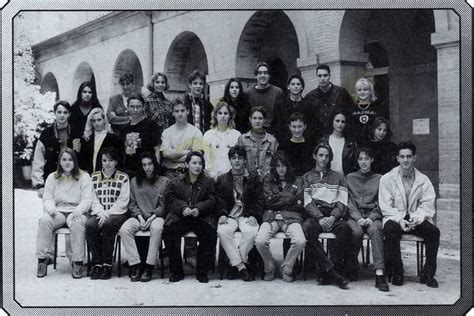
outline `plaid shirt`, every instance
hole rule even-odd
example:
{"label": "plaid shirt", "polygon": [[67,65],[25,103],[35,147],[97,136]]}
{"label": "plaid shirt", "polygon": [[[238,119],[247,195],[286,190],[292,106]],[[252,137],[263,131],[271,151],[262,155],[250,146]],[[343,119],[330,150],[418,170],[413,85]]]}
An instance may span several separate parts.
{"label": "plaid shirt", "polygon": [[164,130],[173,124],[174,120],[172,114],[172,103],[162,94],[154,93],[154,92],[145,98],[145,113],[148,118],[153,121]]}
{"label": "plaid shirt", "polygon": [[[200,130],[201,130],[201,107],[200,102],[197,102],[196,103],[196,98],[192,97],[194,96],[189,95],[190,98],[192,103],[192,117],[193,115],[194,126]],[[201,98],[202,100],[202,95],[200,98],[199,96],[199,100],[202,103]]]}

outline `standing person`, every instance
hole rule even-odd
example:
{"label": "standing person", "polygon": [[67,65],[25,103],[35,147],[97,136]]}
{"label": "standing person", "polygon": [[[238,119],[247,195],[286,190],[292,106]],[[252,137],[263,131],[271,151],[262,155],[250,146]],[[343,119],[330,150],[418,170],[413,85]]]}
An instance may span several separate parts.
{"label": "standing person", "polygon": [[145,98],[145,113],[148,118],[162,128],[162,130],[166,129],[174,123],[174,119],[172,115],[172,105],[170,100],[165,97],[164,92],[169,89],[168,78],[165,73],[157,72],[152,77],[147,87],[151,93]]}
{"label": "standing person", "polygon": [[379,198],[380,208],[383,215],[383,229],[385,240],[384,248],[388,274],[392,276],[391,281],[393,285],[400,286],[404,284],[403,267],[400,246],[401,235],[406,232],[423,238],[426,246],[426,262],[419,282],[433,288],[438,288],[438,281],[434,278],[437,268],[437,256],[440,239],[440,230],[434,225],[433,218],[436,212],[435,204],[436,198],[435,190],[429,178],[414,167],[416,160],[416,146],[410,142],[403,142],[398,145],[398,153],[397,160],[400,165],[381,177],[379,191]]}
{"label": "standing person", "polygon": [[354,126],[355,138],[358,143],[363,143],[367,140],[370,127],[376,117],[381,117],[388,118],[388,110],[375,95],[374,87],[371,81],[365,78],[361,78],[356,81],[355,88],[356,93],[355,98],[354,107],[350,109],[350,113]]}
{"label": "standing person", "polygon": [[[317,262],[323,274],[317,281],[323,285],[334,283],[343,289],[347,289],[348,280],[340,275],[346,273],[346,259],[350,259],[350,251],[352,243],[352,232],[350,227],[346,222],[342,220],[346,212],[348,197],[346,181],[342,173],[331,170],[330,165],[333,158],[333,154],[330,146],[325,143],[320,143],[315,148],[313,152],[313,158],[315,161],[315,168],[307,173],[302,177],[304,192],[304,206],[309,217],[303,222],[303,229],[307,240],[305,262]],[[331,255],[331,261],[326,255],[319,239],[319,234],[323,232],[332,232],[337,236],[330,251]]]}
{"label": "standing person", "polygon": [[276,102],[274,110],[274,120],[272,130],[275,136],[280,144],[286,141],[291,136],[288,129],[289,119],[290,115],[295,112],[303,112],[302,103],[303,99],[302,95],[305,85],[304,79],[299,74],[294,74],[289,77],[287,84],[288,94],[286,98]]}
{"label": "standing person", "polygon": [[67,101],[61,100],[55,103],[53,107],[55,118],[54,122],[44,130],[42,132],[36,144],[33,157],[32,166],[32,184],[33,188],[38,189],[38,196],[42,199],[44,190],[44,185],[47,178],[50,174],[57,170],[59,154],[65,147],[72,147],[72,142],[71,127],[68,121],[70,114],[71,106]]}
{"label": "standing person", "polygon": [[224,101],[235,109],[236,114],[235,117],[235,129],[242,133],[247,132],[250,128],[249,122],[248,120],[250,108],[247,94],[244,92],[242,84],[240,80],[236,78],[230,78],[225,86],[224,95],[221,100]]}
{"label": "standing person", "polygon": [[88,213],[92,203],[92,184],[90,176],[85,172],[79,169],[77,158],[75,153],[71,148],[65,147],[59,155],[57,170],[47,177],[44,189],[43,203],[44,215],[40,218],[37,232],[36,247],[36,257],[38,258],[37,277],[43,277],[47,275],[47,265],[53,248],[54,230],[65,226],[70,228],[71,232],[72,264],[72,277],[76,279],[82,277],[84,257],[85,253],[85,225]]}
{"label": "standing person", "polygon": [[112,263],[115,237],[123,223],[128,219],[127,209],[130,197],[130,183],[128,175],[117,170],[118,159],[119,157],[117,151],[111,147],[107,147],[99,154],[102,158],[102,170],[95,172],[91,175],[94,193],[94,198],[91,215],[87,221],[86,226],[86,234],[88,247],[92,254],[92,261],[93,267],[90,277],[92,280],[101,279],[110,279],[112,271]]}
{"label": "standing person", "polygon": [[122,128],[126,125],[130,123],[130,118],[128,113],[127,102],[128,97],[133,94],[135,89],[134,84],[134,76],[130,73],[126,72],[121,75],[119,79],[119,83],[123,93],[114,95],[109,98],[107,112],[107,118],[111,126],[112,130],[115,134],[120,135]]}
{"label": "standing person", "polygon": [[187,122],[187,118],[189,113],[182,99],[177,98],[172,101],[173,112],[173,116],[175,120],[175,124],[164,130],[162,134],[161,143],[162,141],[161,149],[163,157],[162,168],[163,166],[165,174],[170,180],[185,173],[185,160],[189,152],[198,150],[201,148],[202,138],[202,134],[200,130],[194,126]]}
{"label": "standing person", "polygon": [[282,89],[274,85],[270,84],[271,70],[268,64],[264,62],[259,62],[255,68],[254,73],[257,80],[257,84],[250,88],[247,92],[249,99],[249,105],[251,108],[257,106],[262,106],[266,111],[268,116],[265,123],[265,127],[270,130],[273,125],[274,115],[274,105],[280,100],[285,98],[285,95]]}
{"label": "standing person", "polygon": [[209,130],[211,121],[211,113],[214,106],[205,98],[204,91],[206,84],[206,75],[202,72],[198,70],[194,70],[188,77],[188,86],[190,91],[186,98],[184,99],[184,103],[188,112],[188,122],[197,128],[203,133]]}
{"label": "standing person", "polygon": [[[141,281],[146,283],[152,279],[153,270],[158,256],[158,250],[161,248],[164,219],[166,215],[166,211],[164,207],[164,191],[169,181],[166,177],[160,175],[160,168],[155,156],[153,153],[147,151],[140,154],[140,165],[136,176],[131,180],[130,189],[130,202],[127,209],[131,212],[131,217],[122,226],[119,231],[124,248],[129,257],[128,261],[131,272],[131,282]],[[138,231],[150,231],[149,247],[145,265],[141,262],[134,236]]]}
{"label": "standing person", "polygon": [[98,155],[104,148],[112,146],[119,151],[119,164],[123,164],[123,146],[119,136],[108,132],[109,125],[104,110],[101,108],[95,108],[89,113],[83,136],[81,139],[81,143],[80,150],[78,154],[80,168],[91,174],[96,171],[102,170],[102,158]]}
{"label": "standing person", "polygon": [[372,149],[374,156],[374,162],[372,165],[372,170],[377,173],[384,175],[398,165],[397,160],[397,146],[391,141],[392,133],[389,122],[388,120],[382,117],[376,117],[374,120],[369,131],[369,138],[366,146]]}
{"label": "standing person", "polygon": [[227,153],[231,147],[236,145],[241,134],[240,132],[234,129],[235,110],[224,101],[219,101],[213,110],[212,115],[212,128],[204,133],[203,140],[203,148],[205,152],[206,166],[206,174],[214,179],[230,170],[231,166]]}
{"label": "standing person", "polygon": [[184,279],[184,273],[180,247],[182,234],[192,231],[197,235],[198,243],[197,256],[196,279],[202,283],[208,283],[208,278],[207,273],[215,253],[216,241],[216,229],[217,223],[215,213],[215,192],[214,181],[204,175],[205,161],[201,152],[195,151],[191,151],[186,155],[185,163],[187,170],[184,177],[175,178],[170,182],[165,191],[165,207],[169,212],[165,220],[165,224],[163,234],[163,239],[169,256],[171,275],[169,279],[170,282],[177,282]]}
{"label": "standing person", "polygon": [[[245,167],[246,156],[246,152],[244,148],[239,146],[235,146],[229,149],[228,156],[232,169],[218,178],[216,185],[216,191],[218,199],[217,211],[220,215],[218,222],[217,232],[222,247],[225,251],[233,268],[238,270],[239,276],[243,281],[251,281],[248,264],[248,255],[253,247],[263,212],[264,199],[263,192],[263,184],[257,176],[249,174]],[[238,228],[241,233],[241,238],[238,245],[235,244],[234,235]]]}
{"label": "standing person", "polygon": [[[102,107],[98,100],[95,86],[91,82],[87,81],[80,84],[79,89],[78,89],[76,101],[72,104],[71,109],[69,120],[71,127],[71,132],[76,142],[80,143],[80,139],[83,135],[88,116],[91,110],[95,108],[102,108]],[[75,150],[78,145],[74,144]]]}
{"label": "standing person", "polygon": [[264,181],[265,211],[262,224],[256,238],[256,247],[263,259],[265,273],[264,280],[269,281],[274,280],[275,266],[275,261],[272,256],[270,249],[270,240],[276,233],[280,231],[284,232],[287,237],[291,238],[291,246],[280,268],[284,282],[291,282],[294,280],[293,271],[294,264],[306,245],[306,239],[302,228],[303,218],[305,212],[302,201],[303,195],[301,179],[297,179],[292,167],[284,154],[278,154],[272,161],[272,165],[270,173],[265,177]]}
{"label": "standing person", "polygon": [[238,140],[238,145],[244,147],[247,152],[247,159],[246,168],[250,173],[259,175],[262,180],[270,170],[270,165],[272,158],[276,153],[278,149],[278,142],[274,136],[266,131],[264,126],[267,118],[266,110],[263,107],[257,106],[251,109],[249,119],[252,127],[251,130],[246,133],[241,135]]}
{"label": "standing person", "polygon": [[327,143],[331,146],[332,151],[334,154],[331,163],[331,170],[342,173],[345,175],[356,170],[357,160],[356,156],[357,152],[357,144],[353,139],[351,130],[350,118],[345,110],[336,106],[331,112],[329,118],[332,123],[332,132],[326,135],[319,141]]}
{"label": "standing person", "polygon": [[331,74],[330,67],[324,64],[320,64],[316,69],[316,74],[318,83],[318,87],[308,93],[305,97],[303,106],[305,116],[308,122],[308,135],[314,135],[318,139],[326,134],[331,133],[332,129],[332,121],[329,120],[329,116],[331,111],[336,105],[348,110],[353,107],[353,102],[351,97],[347,90],[340,86],[335,85],[330,82]]}
{"label": "standing person", "polygon": [[162,129],[158,125],[146,117],[144,111],[144,98],[139,94],[131,94],[127,101],[128,112],[130,116],[130,122],[122,127],[120,138],[124,142],[125,150],[125,170],[128,175],[133,177],[137,171],[139,166],[139,155],[145,151],[150,151],[154,153],[159,163],[160,159],[160,150]]}
{"label": "standing person", "polygon": [[371,168],[374,158],[372,150],[367,148],[360,148],[358,151],[358,164],[360,169],[356,172],[351,173],[347,175],[347,184],[349,192],[349,205],[348,203],[349,216],[347,222],[351,227],[353,233],[354,251],[353,255],[354,269],[348,277],[353,280],[356,280],[358,276],[358,264],[357,259],[364,236],[364,231],[369,235],[372,246],[372,253],[376,278],[375,287],[382,291],[388,291],[389,288],[384,275],[385,269],[384,262],[383,241],[382,216],[378,204],[378,191],[381,175],[373,172]]}

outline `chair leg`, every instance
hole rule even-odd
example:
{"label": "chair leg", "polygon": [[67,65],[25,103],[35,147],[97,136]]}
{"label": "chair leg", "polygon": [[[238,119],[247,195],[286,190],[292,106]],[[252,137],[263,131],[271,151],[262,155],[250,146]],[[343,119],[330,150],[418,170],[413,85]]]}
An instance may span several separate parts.
{"label": "chair leg", "polygon": [[417,276],[420,276],[420,244],[417,240],[416,244],[416,248],[417,264]]}
{"label": "chair leg", "polygon": [[117,237],[118,256],[118,277],[121,277],[121,239],[119,235]]}
{"label": "chair leg", "polygon": [[91,271],[91,267],[92,263],[91,264],[91,259],[89,247],[87,247],[87,243],[86,241],[86,245],[87,261],[87,270],[86,275],[89,276],[90,276]]}
{"label": "chair leg", "polygon": [[367,268],[370,263],[370,241],[368,238],[367,243],[366,260],[366,264],[365,268]]}
{"label": "chair leg", "polygon": [[53,269],[56,269],[57,256],[58,248],[58,234],[55,234],[54,241],[54,252],[53,265]]}
{"label": "chair leg", "polygon": [[421,243],[421,247],[420,260],[421,261],[420,264],[420,271],[419,276],[420,276],[423,270],[424,260],[424,242],[419,242]]}
{"label": "chair leg", "polygon": [[219,242],[218,264],[217,262],[218,267],[219,279],[222,280],[223,280],[225,271],[225,267],[226,268],[228,264],[228,260],[225,252]]}
{"label": "chair leg", "polygon": [[159,253],[160,263],[160,267],[161,277],[163,280],[164,276],[164,248],[162,243],[161,242]]}

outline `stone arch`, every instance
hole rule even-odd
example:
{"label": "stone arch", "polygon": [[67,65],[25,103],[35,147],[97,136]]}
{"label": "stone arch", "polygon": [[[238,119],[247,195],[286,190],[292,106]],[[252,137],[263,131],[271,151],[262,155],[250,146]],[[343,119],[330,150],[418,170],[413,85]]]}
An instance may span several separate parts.
{"label": "stone arch", "polygon": [[143,71],[142,68],[141,63],[137,55],[133,50],[129,49],[124,49],[118,56],[115,62],[113,70],[112,83],[112,94],[121,93],[121,88],[119,83],[119,79],[121,75],[127,72],[131,73],[134,77],[134,81],[135,91],[141,93],[144,85]]}
{"label": "stone arch", "polygon": [[270,64],[273,63],[277,66],[272,77],[277,78],[277,82],[272,83],[279,85],[283,84],[284,91],[287,78],[282,78],[290,74],[299,72],[297,66],[297,58],[299,58],[300,53],[298,37],[293,24],[287,15],[282,11],[267,10],[265,11],[258,11],[252,15],[245,25],[241,33],[236,54],[236,71],[237,77],[245,78],[248,80],[253,80],[254,74],[254,67],[259,61],[264,61]]}
{"label": "stone arch", "polygon": [[57,80],[55,76],[52,72],[49,72],[42,78],[41,83],[41,93],[51,92],[55,92],[56,94],[55,99],[57,102],[60,98],[59,90]]}
{"label": "stone arch", "polygon": [[94,73],[90,65],[86,62],[81,62],[76,69],[74,75],[73,79],[73,83],[74,97],[76,97],[76,94],[77,90],[82,82],[89,81],[95,86],[95,78]]}
{"label": "stone arch", "polygon": [[171,44],[166,57],[165,62],[164,70],[168,77],[170,89],[168,90],[168,94],[176,96],[187,91],[187,76],[194,70],[198,69],[207,75],[208,73],[208,66],[207,55],[203,45],[200,39],[195,33],[188,31],[184,31],[177,35]]}

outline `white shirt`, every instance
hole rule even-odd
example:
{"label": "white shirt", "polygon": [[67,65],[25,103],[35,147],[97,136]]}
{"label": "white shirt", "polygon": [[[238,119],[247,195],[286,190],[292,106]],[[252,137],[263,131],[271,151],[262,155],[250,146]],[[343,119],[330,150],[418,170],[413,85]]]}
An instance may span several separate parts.
{"label": "white shirt", "polygon": [[[161,147],[161,151],[168,149],[179,150],[200,150],[202,141],[202,132],[191,124],[187,123],[186,127],[183,129],[178,129],[175,124],[164,130],[161,137],[162,141]],[[184,167],[184,157],[181,161],[164,158],[163,161],[163,167],[170,169],[176,169],[179,167]]]}
{"label": "white shirt", "polygon": [[228,172],[231,168],[230,162],[228,158],[228,152],[231,147],[237,145],[238,139],[241,134],[238,130],[228,128],[225,132],[217,131],[217,127],[207,131],[206,131],[203,137],[203,144],[205,152],[206,171],[209,176],[215,179],[220,175]]}
{"label": "white shirt", "polygon": [[338,172],[343,173],[343,163],[342,159],[343,155],[343,150],[345,142],[345,138],[343,137],[339,138],[332,135],[330,135],[329,138],[329,144],[333,152],[334,157],[331,163],[331,170]]}

